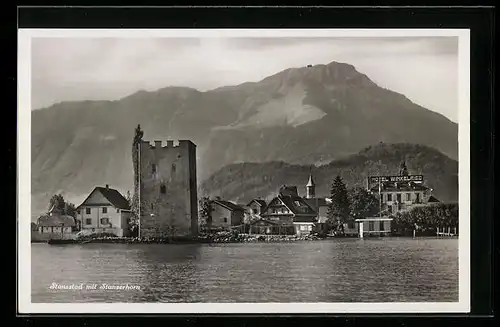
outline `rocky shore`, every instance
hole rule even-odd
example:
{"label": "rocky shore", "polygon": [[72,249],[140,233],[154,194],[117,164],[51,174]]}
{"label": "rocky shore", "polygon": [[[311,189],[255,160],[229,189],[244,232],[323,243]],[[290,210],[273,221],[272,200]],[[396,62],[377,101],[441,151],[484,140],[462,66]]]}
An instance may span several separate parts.
{"label": "rocky shore", "polygon": [[218,232],[220,233],[208,234],[202,234],[196,237],[180,236],[176,236],[161,238],[137,238],[124,237],[91,235],[90,236],[74,239],[71,243],[77,244],[98,243],[138,244],[186,244],[193,243],[197,244],[202,243],[212,244],[215,243],[240,243],[263,242],[287,242],[310,241],[323,239],[318,237],[310,235],[303,236],[295,235],[258,235],[240,234],[228,232]]}

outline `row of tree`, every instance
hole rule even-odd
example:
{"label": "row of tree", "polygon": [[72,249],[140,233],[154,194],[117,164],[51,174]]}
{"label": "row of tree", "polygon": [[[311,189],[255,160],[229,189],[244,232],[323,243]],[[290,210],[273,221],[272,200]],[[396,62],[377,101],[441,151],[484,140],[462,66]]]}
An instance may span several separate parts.
{"label": "row of tree", "polygon": [[394,230],[404,234],[409,234],[414,230],[425,232],[429,232],[433,234],[437,228],[458,228],[459,219],[458,214],[459,210],[458,207],[458,203],[453,203],[449,204],[443,203],[438,203],[426,206],[416,207],[408,211],[395,213],[392,226]]}

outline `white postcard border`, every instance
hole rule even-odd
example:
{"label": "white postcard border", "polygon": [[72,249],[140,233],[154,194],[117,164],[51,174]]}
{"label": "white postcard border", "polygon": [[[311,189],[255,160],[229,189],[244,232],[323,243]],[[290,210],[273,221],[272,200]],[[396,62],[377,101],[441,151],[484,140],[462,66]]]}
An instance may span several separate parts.
{"label": "white postcard border", "polygon": [[[37,313],[461,313],[470,311],[470,130],[469,122],[470,112],[470,32],[466,29],[258,29],[74,29],[18,29],[18,215],[17,219],[18,249],[18,310],[20,314]],[[459,37],[459,52],[458,56],[459,74],[459,200],[459,302],[393,303],[112,303],[57,303],[43,304],[31,302],[31,243],[30,239],[31,205],[31,38],[36,37],[97,37],[144,38],[167,37],[339,37]]]}

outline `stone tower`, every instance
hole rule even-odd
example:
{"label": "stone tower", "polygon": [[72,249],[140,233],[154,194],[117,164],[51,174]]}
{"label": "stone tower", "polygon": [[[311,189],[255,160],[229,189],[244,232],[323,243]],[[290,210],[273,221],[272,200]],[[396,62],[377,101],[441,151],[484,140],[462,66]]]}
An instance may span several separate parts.
{"label": "stone tower", "polygon": [[198,231],[196,161],[196,145],[188,140],[181,140],[174,146],[174,141],[168,140],[163,147],[162,141],[154,141],[154,145],[147,141],[142,140],[142,132],[138,132],[141,137],[134,138],[133,154],[134,166],[134,210],[139,218],[139,237],[160,237],[176,235],[197,235]]}
{"label": "stone tower", "polygon": [[312,175],[312,170],[311,170],[309,175],[309,179],[307,184],[306,185],[306,197],[307,199],[314,198],[315,196],[315,184]]}

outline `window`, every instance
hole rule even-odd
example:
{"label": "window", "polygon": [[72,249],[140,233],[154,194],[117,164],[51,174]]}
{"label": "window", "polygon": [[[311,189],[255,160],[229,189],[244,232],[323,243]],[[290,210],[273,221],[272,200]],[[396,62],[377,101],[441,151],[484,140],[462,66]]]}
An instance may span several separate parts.
{"label": "window", "polygon": [[152,212],[154,209],[154,205],[152,202],[151,205],[150,204],[151,207]]}
{"label": "window", "polygon": [[109,224],[109,218],[101,218],[101,224],[105,225]]}
{"label": "window", "polygon": [[257,209],[252,209],[253,214],[257,214]]}
{"label": "window", "polygon": [[392,194],[387,194],[387,201],[392,201]]}
{"label": "window", "polygon": [[116,213],[120,213],[120,209],[116,209]]}
{"label": "window", "polygon": [[227,223],[227,218],[223,218],[224,223]]}
{"label": "window", "polygon": [[80,214],[80,209],[77,209],[77,214]]}
{"label": "window", "polygon": [[102,209],[102,213],[107,213],[107,207],[103,207]]}
{"label": "window", "polygon": [[85,224],[87,225],[91,225],[92,223],[92,219],[88,218],[85,220]]}
{"label": "window", "polygon": [[152,172],[153,174],[156,173],[156,164],[152,164],[151,169],[152,167]]}
{"label": "window", "polygon": [[166,194],[166,187],[163,183],[160,187],[160,193],[162,194]]}
{"label": "window", "polygon": [[380,231],[384,231],[385,229],[384,221],[380,221],[379,224],[379,229]]}
{"label": "window", "polygon": [[416,194],[416,202],[419,203],[420,201],[420,193],[416,193],[415,196]]}
{"label": "window", "polygon": [[91,214],[91,208],[86,208],[86,214]]}
{"label": "window", "polygon": [[373,221],[369,221],[369,231],[374,231],[374,222]]}
{"label": "window", "polygon": [[408,193],[406,195],[406,201],[410,201],[411,199],[411,195],[412,194]]}
{"label": "window", "polygon": [[173,163],[171,169],[172,173],[175,173],[176,169],[176,165],[174,164]]}
{"label": "window", "polygon": [[399,192],[396,196],[397,198],[397,202],[401,202],[401,195]]}

